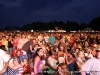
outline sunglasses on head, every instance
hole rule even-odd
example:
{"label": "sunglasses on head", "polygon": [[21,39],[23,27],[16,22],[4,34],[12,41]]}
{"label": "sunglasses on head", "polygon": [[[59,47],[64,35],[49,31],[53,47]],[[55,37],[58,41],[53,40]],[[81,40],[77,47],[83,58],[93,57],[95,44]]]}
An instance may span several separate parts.
{"label": "sunglasses on head", "polygon": [[96,50],[96,52],[100,52],[100,50]]}

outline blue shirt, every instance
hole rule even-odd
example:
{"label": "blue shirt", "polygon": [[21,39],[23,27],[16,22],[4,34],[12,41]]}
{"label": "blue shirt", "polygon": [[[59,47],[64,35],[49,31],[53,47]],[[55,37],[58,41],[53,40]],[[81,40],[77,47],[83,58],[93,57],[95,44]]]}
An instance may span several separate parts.
{"label": "blue shirt", "polygon": [[51,44],[54,44],[55,38],[56,37],[50,36],[49,40]]}

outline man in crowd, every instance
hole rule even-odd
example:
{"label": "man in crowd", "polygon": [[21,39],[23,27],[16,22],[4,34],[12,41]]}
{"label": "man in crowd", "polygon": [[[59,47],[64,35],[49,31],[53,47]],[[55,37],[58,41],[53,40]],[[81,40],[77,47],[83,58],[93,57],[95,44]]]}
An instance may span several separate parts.
{"label": "man in crowd", "polygon": [[6,72],[9,62],[9,57],[3,49],[2,50],[0,46],[0,75],[4,74]]}
{"label": "man in crowd", "polygon": [[100,75],[100,46],[98,46],[98,49],[96,51],[96,57],[90,59],[85,62],[85,63],[81,68],[81,74],[84,75],[88,74],[91,75]]}
{"label": "man in crowd", "polygon": [[37,45],[37,43],[36,39],[32,39],[34,40],[30,40],[25,43],[22,48],[24,55],[26,55],[27,53],[28,57],[29,59],[30,57],[32,54],[32,52],[35,52],[33,51],[33,47],[36,43]]}

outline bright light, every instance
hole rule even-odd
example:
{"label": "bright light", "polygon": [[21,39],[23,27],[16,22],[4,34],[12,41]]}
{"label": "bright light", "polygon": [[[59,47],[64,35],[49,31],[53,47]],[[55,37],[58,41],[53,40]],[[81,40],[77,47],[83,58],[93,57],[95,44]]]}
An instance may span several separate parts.
{"label": "bright light", "polygon": [[33,30],[30,31],[33,32]]}

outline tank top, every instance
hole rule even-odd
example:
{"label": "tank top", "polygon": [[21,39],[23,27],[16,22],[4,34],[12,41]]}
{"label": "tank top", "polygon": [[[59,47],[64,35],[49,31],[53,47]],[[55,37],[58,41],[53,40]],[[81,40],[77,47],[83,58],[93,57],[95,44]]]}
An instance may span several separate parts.
{"label": "tank top", "polygon": [[42,61],[41,59],[38,63],[36,69],[37,67],[37,73],[41,73],[41,71],[42,71],[40,67],[42,63]]}
{"label": "tank top", "polygon": [[[55,73],[55,70],[49,65],[51,64],[48,64],[49,68],[48,73],[49,74],[51,75]],[[54,66],[56,66],[56,61],[53,61]],[[49,60],[52,58],[48,59]]]}
{"label": "tank top", "polygon": [[[72,63],[68,65],[69,71],[74,71],[74,66],[75,62],[72,62]],[[72,59],[73,58],[68,58],[68,61],[71,61]]]}
{"label": "tank top", "polygon": [[12,41],[8,41],[8,48],[12,48],[13,46],[14,45],[10,42]]}

